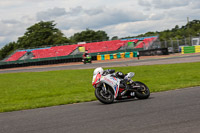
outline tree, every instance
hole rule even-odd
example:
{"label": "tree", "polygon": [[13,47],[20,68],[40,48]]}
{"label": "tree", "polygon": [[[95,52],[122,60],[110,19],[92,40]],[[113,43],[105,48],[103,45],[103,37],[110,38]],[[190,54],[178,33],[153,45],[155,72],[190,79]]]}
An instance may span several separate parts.
{"label": "tree", "polygon": [[10,43],[5,45],[0,51],[0,60],[4,59],[5,57],[12,53],[15,49],[16,43],[14,42],[10,42]]}
{"label": "tree", "polygon": [[118,36],[113,36],[111,40],[118,40],[119,39]]}
{"label": "tree", "polygon": [[[194,20],[189,22],[185,25],[180,27],[178,25],[174,25],[176,26],[170,30],[168,29],[163,31],[157,32],[146,32],[148,33],[138,35],[137,37],[142,37],[158,35],[160,40],[162,41],[166,40],[175,39],[182,39],[187,38],[193,36],[199,36],[200,34],[200,20]],[[127,38],[131,38],[129,37],[124,37]]]}
{"label": "tree", "polygon": [[147,32],[147,34],[146,32],[144,36],[154,36],[158,33],[154,32]]}
{"label": "tree", "polygon": [[83,42],[87,42],[100,41],[105,41],[109,39],[109,37],[108,37],[106,32],[104,31],[99,30],[97,31],[92,30],[88,29],[85,29],[87,30],[77,33],[76,33],[72,36],[70,38],[73,43]]}
{"label": "tree", "polygon": [[45,22],[41,21],[42,22],[37,23],[32,26],[28,28],[24,35],[25,36],[20,37],[17,42],[18,44],[18,48],[22,48],[37,47],[51,45],[59,44],[68,43],[70,42],[59,29],[55,28],[56,24],[55,25],[53,21],[49,21]]}
{"label": "tree", "polygon": [[179,28],[178,24],[177,26],[176,24],[175,28],[172,29],[173,32],[178,30]]}

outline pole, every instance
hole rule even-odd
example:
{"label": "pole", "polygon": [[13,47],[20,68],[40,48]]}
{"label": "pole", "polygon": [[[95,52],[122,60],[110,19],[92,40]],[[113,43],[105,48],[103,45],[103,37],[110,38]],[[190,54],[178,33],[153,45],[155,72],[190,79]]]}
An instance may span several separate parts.
{"label": "pole", "polygon": [[165,48],[167,48],[167,41],[165,39]]}
{"label": "pole", "polygon": [[187,42],[185,37],[184,41],[185,39],[185,45],[187,45]]}
{"label": "pole", "polygon": [[177,37],[177,41],[178,51],[179,53],[179,41]]}
{"label": "pole", "polygon": [[199,35],[199,46],[200,44],[200,33],[198,33]]}
{"label": "pole", "polygon": [[158,49],[159,48],[161,48],[161,41],[159,41]]}
{"label": "pole", "polygon": [[172,53],[174,53],[173,42],[172,38],[171,40],[170,38],[171,41]]}

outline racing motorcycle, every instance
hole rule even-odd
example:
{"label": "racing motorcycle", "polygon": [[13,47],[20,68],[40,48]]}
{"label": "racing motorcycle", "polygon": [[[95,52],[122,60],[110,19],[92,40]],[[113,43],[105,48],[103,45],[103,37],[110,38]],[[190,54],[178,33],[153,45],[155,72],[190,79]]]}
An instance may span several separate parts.
{"label": "racing motorcycle", "polygon": [[120,77],[119,74],[115,73],[115,70],[111,71],[113,72],[105,71],[100,67],[98,68],[96,68],[93,73],[93,77],[92,84],[95,89],[95,95],[97,99],[101,102],[105,104],[109,104],[114,102],[116,100],[120,100],[127,99],[131,98],[146,99],[150,96],[150,91],[148,87],[143,83],[138,81],[134,81],[130,78],[133,78],[135,74],[136,73],[130,72],[123,76],[125,77]]}
{"label": "racing motorcycle", "polygon": [[87,55],[87,56],[83,58],[82,62],[85,64],[88,63],[92,63],[92,60],[90,55]]}

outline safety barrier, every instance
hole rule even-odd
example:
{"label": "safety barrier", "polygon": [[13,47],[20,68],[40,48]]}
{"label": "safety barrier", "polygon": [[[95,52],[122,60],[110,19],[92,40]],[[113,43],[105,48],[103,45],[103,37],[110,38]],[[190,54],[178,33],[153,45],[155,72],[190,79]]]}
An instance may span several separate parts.
{"label": "safety barrier", "polygon": [[101,55],[97,55],[97,60],[101,60]]}
{"label": "safety barrier", "polygon": [[105,60],[110,60],[110,54],[105,54]]}
{"label": "safety barrier", "polygon": [[128,58],[137,57],[137,51],[132,51],[134,52],[121,52],[113,54],[109,54],[97,55],[97,60],[109,60],[121,58]]}
{"label": "safety barrier", "polygon": [[189,46],[181,47],[181,52],[182,54],[195,53],[200,53],[200,45],[196,45],[198,46]]}
{"label": "safety barrier", "polygon": [[117,59],[117,54],[113,54],[114,59]]}
{"label": "safety barrier", "polygon": [[101,60],[105,60],[105,55],[101,55]]}
{"label": "safety barrier", "polygon": [[195,53],[200,53],[200,44],[199,46],[195,46]]}

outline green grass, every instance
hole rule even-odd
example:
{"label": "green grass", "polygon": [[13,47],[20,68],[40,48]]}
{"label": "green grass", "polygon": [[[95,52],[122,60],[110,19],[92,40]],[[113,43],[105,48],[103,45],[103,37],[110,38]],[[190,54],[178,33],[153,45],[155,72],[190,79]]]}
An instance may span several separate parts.
{"label": "green grass", "polygon": [[[64,70],[60,71],[40,72],[13,73],[4,74],[0,74],[0,112],[4,112],[18,110],[28,109],[58,105],[96,100],[94,94],[94,90],[91,84],[93,69],[87,69],[85,70]],[[141,81],[145,83],[150,88],[151,92],[156,92],[188,87],[196,86],[200,86],[200,69],[199,71],[200,62],[196,63],[188,63],[180,64],[160,65],[144,66],[122,67],[115,67],[116,71],[121,71],[126,73],[131,71],[137,73],[133,79],[133,80],[137,81]]]}

